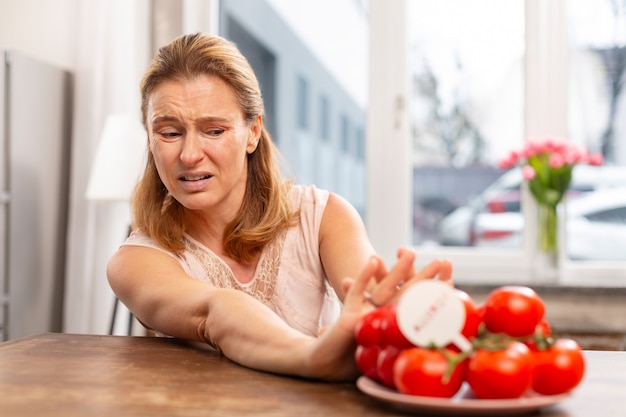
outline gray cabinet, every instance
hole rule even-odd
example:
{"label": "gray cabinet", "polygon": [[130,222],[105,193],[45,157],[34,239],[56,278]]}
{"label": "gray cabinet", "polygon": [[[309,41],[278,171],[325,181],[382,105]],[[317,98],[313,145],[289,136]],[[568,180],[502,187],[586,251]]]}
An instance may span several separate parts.
{"label": "gray cabinet", "polygon": [[62,325],[64,270],[65,265],[72,104],[71,103],[72,81],[70,73],[15,51],[0,49],[1,66],[0,71],[0,286],[2,297],[2,308],[0,314],[0,340],[12,339],[42,332],[60,331]]}

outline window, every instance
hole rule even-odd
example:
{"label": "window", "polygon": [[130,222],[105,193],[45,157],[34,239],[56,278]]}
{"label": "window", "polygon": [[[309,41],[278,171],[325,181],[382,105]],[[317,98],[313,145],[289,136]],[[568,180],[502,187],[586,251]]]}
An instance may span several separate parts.
{"label": "window", "polygon": [[605,160],[604,166],[596,168],[596,176],[585,179],[589,189],[568,200],[568,209],[571,214],[566,224],[566,228],[569,258],[576,261],[626,261],[626,251],[623,246],[626,242],[626,200],[622,197],[626,191],[626,126],[623,121],[626,115],[625,98],[621,85],[626,74],[626,36],[622,29],[626,23],[626,5],[619,1],[572,0],[566,2],[568,71],[569,75],[567,111],[568,110],[567,125],[570,140],[585,146],[592,152],[601,152]]}
{"label": "window", "polygon": [[509,228],[509,217],[519,214],[520,182],[512,189],[493,190],[488,198],[480,193],[504,173],[497,168],[497,160],[506,151],[520,146],[524,137],[524,5],[524,0],[502,2],[497,0],[446,0],[442,1],[408,1],[409,80],[409,115],[413,162],[413,243],[417,245],[428,243],[467,246],[521,247],[521,238]]}
{"label": "window", "polygon": [[364,132],[362,128],[357,128],[355,133],[356,141],[356,157],[358,162],[363,163],[365,162],[365,137]]}
{"label": "window", "polygon": [[298,128],[305,130],[308,128],[309,110],[309,86],[307,80],[303,76],[299,75],[297,78],[296,94],[297,114],[297,124]]}
{"label": "window", "polygon": [[[372,31],[370,71],[378,76],[371,86],[368,154],[373,155],[368,164],[369,190],[368,208],[370,233],[375,245],[387,262],[393,263],[398,242],[414,242],[421,263],[439,256],[454,260],[456,281],[490,283],[534,282],[593,285],[623,285],[626,281],[626,264],[601,259],[581,261],[571,246],[561,256],[562,268],[556,275],[545,276],[536,266],[536,234],[534,202],[516,174],[499,172],[494,164],[506,150],[519,148],[525,137],[548,136],[564,137],[592,148],[600,136],[599,120],[607,120],[611,109],[626,111],[614,94],[611,67],[597,65],[604,53],[595,53],[595,65],[572,65],[572,30],[590,29],[587,34],[616,33],[611,27],[623,27],[624,21],[609,23],[614,18],[624,19],[623,9],[611,9],[611,1],[572,0],[567,2],[472,1],[466,10],[465,3],[452,0],[391,2],[372,0],[370,6]],[[438,238],[440,222],[458,206],[467,208],[459,211],[457,221],[466,221],[478,210],[515,228],[511,233],[504,228],[484,229],[483,239],[510,239],[508,247],[469,245],[480,230],[464,234],[461,241],[446,247]],[[626,164],[626,145],[616,133],[613,142],[615,159],[611,164],[621,166]],[[422,33],[418,56],[410,34],[417,30]],[[609,47],[614,55],[626,42],[613,40]],[[590,99],[573,98],[572,89],[584,90]],[[562,234],[571,236],[576,230],[569,221]],[[421,11],[419,24],[409,23],[415,10]],[[616,117],[612,128],[614,133],[626,117]],[[589,184],[578,184],[576,192],[587,193]],[[472,58],[472,43],[484,46]],[[406,74],[401,70],[408,66],[422,71]],[[579,20],[573,19],[570,8],[578,8]],[[488,36],[479,37],[483,26],[489,29]],[[384,42],[376,38],[377,33],[386,33]],[[460,172],[464,172],[463,185],[457,181]],[[470,45],[455,51],[455,45],[465,45],[466,40]],[[451,131],[456,141],[444,140]],[[572,71],[586,77],[583,83]],[[493,11],[497,20],[489,20]]]}
{"label": "window", "polygon": [[350,141],[351,137],[350,136],[350,125],[348,117],[345,115],[340,116],[340,135],[341,151],[345,154],[350,154],[351,150]]}
{"label": "window", "polygon": [[328,98],[324,95],[322,95],[319,102],[320,106],[319,113],[320,111],[319,124],[320,137],[323,141],[328,142],[330,138],[330,124],[330,107]]}
{"label": "window", "polygon": [[[626,97],[617,86],[626,65],[626,40],[616,36],[625,25],[623,6],[609,0],[570,0],[563,2],[524,0],[436,0],[323,0],[293,3],[286,0],[267,0],[252,10],[243,0],[221,0],[222,29],[228,38],[228,22],[236,22],[268,52],[254,60],[265,64],[278,122],[273,133],[297,181],[313,183],[344,195],[363,214],[373,244],[388,264],[393,264],[398,246],[415,245],[419,264],[442,256],[453,260],[455,279],[460,282],[503,283],[547,282],[618,285],[626,283],[626,267],[619,257],[584,259],[589,250],[569,243],[561,256],[562,268],[558,275],[545,276],[535,265],[537,231],[535,205],[516,171],[502,172],[495,164],[507,151],[519,148],[526,137],[561,136],[594,150],[603,150],[609,164],[618,171],[626,166]],[[568,242],[594,242],[574,235],[606,233],[596,215],[583,214],[582,202],[566,205],[567,223],[561,233]],[[598,192],[608,184],[604,178],[601,182],[576,181],[572,188],[573,197]],[[445,225],[455,226],[463,232],[443,235]],[[626,184],[617,174],[613,183]]]}

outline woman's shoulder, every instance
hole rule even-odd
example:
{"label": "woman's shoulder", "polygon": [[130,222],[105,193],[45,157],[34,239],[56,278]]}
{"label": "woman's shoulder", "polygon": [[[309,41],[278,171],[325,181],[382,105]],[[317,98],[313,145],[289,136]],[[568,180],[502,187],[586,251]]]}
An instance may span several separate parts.
{"label": "woman's shoulder", "polygon": [[168,250],[162,246],[158,244],[155,240],[146,233],[140,230],[134,230],[125,241],[122,246],[135,246],[151,248],[156,249],[173,257],[178,258],[172,251]]}
{"label": "woman's shoulder", "polygon": [[330,193],[329,191],[318,187],[312,184],[311,185],[297,184],[291,186],[289,194],[291,200],[293,204],[300,208],[304,204],[313,204],[319,206],[325,207],[328,201]]}
{"label": "woman's shoulder", "polygon": [[314,185],[293,185],[290,191],[290,198],[294,208],[302,213],[307,213],[317,215],[323,214],[324,212],[329,211],[335,215],[348,216],[350,217],[355,216],[359,217],[360,215],[352,203],[339,194],[318,187]]}
{"label": "woman's shoulder", "polygon": [[329,191],[319,188],[314,185],[306,185],[299,184],[290,186],[289,197],[293,210],[298,213],[298,220],[290,230],[289,235],[288,242],[300,239],[306,235],[306,242],[299,242],[296,246],[303,244],[311,245],[307,250],[317,248],[319,230],[330,195]]}
{"label": "woman's shoulder", "polygon": [[148,234],[140,230],[133,230],[126,240],[123,245],[128,246],[138,246],[151,247],[155,248],[164,249],[158,245],[155,240],[151,238]]}

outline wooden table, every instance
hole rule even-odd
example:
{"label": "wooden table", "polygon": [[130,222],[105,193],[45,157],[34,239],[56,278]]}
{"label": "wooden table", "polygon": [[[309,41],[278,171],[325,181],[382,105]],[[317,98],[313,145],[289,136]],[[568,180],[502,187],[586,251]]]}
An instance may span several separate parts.
{"label": "wooden table", "polygon": [[[253,415],[298,417],[313,416],[382,416],[407,415],[387,404],[360,392],[354,384],[336,384],[308,381],[258,372],[236,365],[218,354],[195,348],[176,340],[159,338],[58,334],[43,334],[0,343],[0,416],[108,416],[236,416]],[[555,406],[542,410],[541,416],[600,417],[624,416],[626,412],[626,352],[586,351],[587,371],[584,381],[570,397]]]}

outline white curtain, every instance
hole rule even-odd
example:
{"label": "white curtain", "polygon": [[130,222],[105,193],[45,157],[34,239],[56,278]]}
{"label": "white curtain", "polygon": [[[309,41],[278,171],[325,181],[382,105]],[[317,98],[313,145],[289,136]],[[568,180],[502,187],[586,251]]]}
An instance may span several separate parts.
{"label": "white curtain", "polygon": [[93,161],[105,120],[110,114],[123,113],[134,115],[139,118],[139,94],[138,89],[140,78],[151,56],[150,45],[151,21],[150,0],[92,0],[77,2],[78,11],[76,44],[77,56],[75,71],[74,112],[68,245],[66,268],[64,332],[107,334],[114,298],[106,279],[106,265],[109,258],[126,237],[130,219],[129,203],[96,202],[86,200],[85,193]]}

